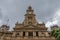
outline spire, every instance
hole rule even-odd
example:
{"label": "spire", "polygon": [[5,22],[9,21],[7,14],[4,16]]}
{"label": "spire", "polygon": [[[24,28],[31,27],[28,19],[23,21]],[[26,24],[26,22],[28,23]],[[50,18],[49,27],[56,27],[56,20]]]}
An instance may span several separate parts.
{"label": "spire", "polygon": [[29,5],[28,10],[32,10],[32,7],[30,6]]}
{"label": "spire", "polygon": [[37,21],[36,21],[34,12],[31,6],[29,6],[27,10],[25,15],[25,19],[23,23],[24,23],[25,26],[30,24],[31,25],[36,25],[37,23]]}

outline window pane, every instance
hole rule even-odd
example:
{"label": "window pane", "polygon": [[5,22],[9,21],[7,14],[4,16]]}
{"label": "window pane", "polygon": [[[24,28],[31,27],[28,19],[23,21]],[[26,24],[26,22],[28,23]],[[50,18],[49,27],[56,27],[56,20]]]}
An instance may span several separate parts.
{"label": "window pane", "polygon": [[36,36],[38,36],[38,32],[36,32]]}
{"label": "window pane", "polygon": [[23,32],[23,36],[25,36],[25,32]]}
{"label": "window pane", "polygon": [[29,36],[33,36],[33,32],[29,32],[28,34]]}

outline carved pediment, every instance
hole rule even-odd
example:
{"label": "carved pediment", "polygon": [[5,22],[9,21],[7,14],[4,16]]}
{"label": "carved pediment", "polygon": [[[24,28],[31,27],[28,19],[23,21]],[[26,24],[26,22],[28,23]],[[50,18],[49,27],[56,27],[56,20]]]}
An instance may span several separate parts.
{"label": "carved pediment", "polygon": [[36,26],[32,25],[28,25],[26,26],[22,27],[24,28],[36,28]]}

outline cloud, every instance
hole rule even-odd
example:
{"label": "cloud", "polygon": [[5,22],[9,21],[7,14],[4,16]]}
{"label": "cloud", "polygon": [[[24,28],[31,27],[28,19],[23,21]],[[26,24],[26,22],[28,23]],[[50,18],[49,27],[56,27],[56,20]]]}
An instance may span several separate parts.
{"label": "cloud", "polygon": [[[0,7],[2,9],[2,13],[0,13],[0,20],[2,20],[3,21],[3,23],[6,22],[7,19],[9,19],[9,22],[8,22],[11,28],[11,29],[14,27],[14,25],[18,21],[18,22],[21,22],[24,19],[24,15],[26,12],[27,7],[30,5],[32,6],[36,15],[36,17],[39,23],[40,21],[43,21],[46,22],[46,24],[48,24],[48,25],[52,25],[52,24],[60,24],[60,23],[59,23],[60,21],[59,21],[60,20],[60,16],[59,16],[60,14],[59,14],[59,11],[58,11],[60,7],[60,0],[0,0]],[[56,12],[58,12],[56,13]],[[57,14],[58,13],[58,14]]]}
{"label": "cloud", "polygon": [[52,19],[57,21],[57,25],[59,25],[60,27],[60,9],[58,9],[53,17],[54,18]]}
{"label": "cloud", "polygon": [[48,21],[46,24],[47,28],[48,27],[55,25],[59,25],[60,27],[60,9],[58,9],[53,16],[51,20],[53,21]]}
{"label": "cloud", "polygon": [[46,23],[46,27],[50,27],[54,25],[58,24],[58,20],[54,20],[56,21],[51,21],[53,22],[49,21]]}
{"label": "cloud", "polygon": [[0,19],[2,19],[2,15],[1,8],[0,9]]}

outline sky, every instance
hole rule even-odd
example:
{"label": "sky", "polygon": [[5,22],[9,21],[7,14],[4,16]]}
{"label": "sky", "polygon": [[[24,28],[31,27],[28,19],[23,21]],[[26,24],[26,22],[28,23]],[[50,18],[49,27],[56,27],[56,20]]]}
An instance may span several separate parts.
{"label": "sky", "polygon": [[[46,26],[46,27],[50,27],[52,25],[56,25],[54,24],[60,25],[60,0],[0,0],[0,25],[7,24],[11,27],[10,28],[11,31],[14,26],[15,28],[15,24],[18,20],[19,24],[20,22],[21,24],[24,19],[24,14],[25,14],[28,7],[28,6],[32,6],[33,10],[34,8],[34,13],[36,14],[36,18],[39,23],[44,22],[45,22]],[[8,20],[9,18],[9,22]]]}

